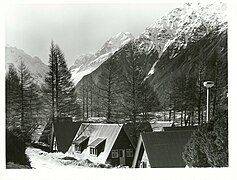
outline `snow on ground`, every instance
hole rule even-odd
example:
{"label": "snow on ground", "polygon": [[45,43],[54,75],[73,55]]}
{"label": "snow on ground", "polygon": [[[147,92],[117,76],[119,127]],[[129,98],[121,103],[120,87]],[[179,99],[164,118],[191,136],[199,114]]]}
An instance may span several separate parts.
{"label": "snow on ground", "polygon": [[151,123],[152,130],[155,132],[159,131],[163,131],[163,128],[166,127],[171,127],[173,123],[173,121],[156,121],[153,123]]}
{"label": "snow on ground", "polygon": [[28,156],[31,163],[31,167],[37,169],[46,169],[65,168],[92,168],[90,167],[97,168],[108,168],[112,167],[110,165],[100,164],[94,164],[88,160],[80,160],[74,159],[74,158],[60,152],[50,153],[46,152],[36,148],[30,147],[28,147],[25,152],[27,156]]}

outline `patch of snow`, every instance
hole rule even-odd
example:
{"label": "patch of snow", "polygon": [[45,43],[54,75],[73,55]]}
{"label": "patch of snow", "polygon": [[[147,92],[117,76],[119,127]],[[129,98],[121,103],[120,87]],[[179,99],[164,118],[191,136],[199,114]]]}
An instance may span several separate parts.
{"label": "patch of snow", "polygon": [[99,168],[101,167],[110,168],[111,166],[107,164],[95,164],[91,162],[88,160],[83,160],[75,159],[68,154],[66,153],[64,154],[60,152],[50,153],[46,152],[36,148],[28,147],[25,152],[28,157],[29,157],[30,163],[32,168],[39,169],[57,169],[64,168],[62,169],[69,168],[82,168],[86,167],[86,168],[90,167]]}
{"label": "patch of snow", "polygon": [[147,77],[148,75],[148,77],[154,74],[156,64],[157,64],[159,60],[157,60],[153,65],[149,72],[148,73]]}
{"label": "patch of snow", "polygon": [[[203,2],[201,3],[186,3],[183,7],[175,9],[168,13],[160,19],[159,19],[145,30],[140,37],[142,40],[145,36],[146,41],[152,41],[154,44],[159,54],[159,58],[163,54],[167,47],[175,43],[175,47],[174,51],[178,51],[181,47],[186,48],[188,41],[193,41],[191,42],[197,41],[202,37],[209,33],[209,32],[217,27],[223,27],[226,29],[227,19],[226,4],[221,2],[216,2],[212,4]],[[224,29],[220,28],[221,32]]]}
{"label": "patch of snow", "polygon": [[93,67],[90,67],[92,68],[89,68],[83,71],[80,71],[76,73],[72,73],[72,79],[75,85],[86,75],[90,74],[92,72],[97,68]]}
{"label": "patch of snow", "polygon": [[158,121],[155,119],[153,120],[152,120],[151,124],[150,122],[153,131],[155,132],[159,131],[163,131],[163,127],[171,127],[173,125],[173,121]]}
{"label": "patch of snow", "polygon": [[129,42],[134,39],[133,35],[131,33],[127,32],[123,33],[119,33],[112,37],[107,41],[105,43],[96,53],[92,54],[87,54],[79,56],[78,57],[75,62],[73,66],[70,68],[72,75],[73,82],[76,84],[86,75],[90,73],[96,69],[119,49]]}

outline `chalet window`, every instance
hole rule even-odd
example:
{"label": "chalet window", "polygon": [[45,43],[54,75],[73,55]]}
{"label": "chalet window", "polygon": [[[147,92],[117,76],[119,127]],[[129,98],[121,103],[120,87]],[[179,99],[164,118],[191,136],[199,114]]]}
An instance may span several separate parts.
{"label": "chalet window", "polygon": [[147,168],[147,162],[142,161],[140,165],[141,168]]}
{"label": "chalet window", "polygon": [[85,148],[86,150],[89,139],[89,137],[85,136],[81,136],[81,137],[76,138],[76,140],[74,140],[75,147],[75,151],[79,153],[82,153]]}
{"label": "chalet window", "polygon": [[126,149],[126,156],[129,157],[133,157],[133,150],[131,149]]}
{"label": "chalet window", "polygon": [[88,145],[90,148],[90,153],[91,155],[95,155],[97,156],[102,152],[103,152],[105,147],[106,141],[106,139],[104,138],[98,138],[96,139],[91,143]]}
{"label": "chalet window", "polygon": [[112,158],[118,158],[118,150],[112,150]]}
{"label": "chalet window", "polygon": [[97,157],[97,149],[95,148],[90,148],[90,154],[92,155],[96,155]]}

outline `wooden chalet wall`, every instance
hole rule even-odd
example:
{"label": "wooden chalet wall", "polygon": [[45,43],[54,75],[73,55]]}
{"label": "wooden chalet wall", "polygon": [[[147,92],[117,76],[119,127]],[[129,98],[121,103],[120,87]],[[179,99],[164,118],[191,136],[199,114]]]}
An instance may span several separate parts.
{"label": "wooden chalet wall", "polygon": [[[116,150],[123,149],[125,150],[125,165],[131,167],[132,165],[133,160],[135,152],[135,150],[133,146],[123,128],[122,128],[112,148],[106,162],[107,163],[111,164],[112,166],[116,166],[120,165],[120,161],[119,157],[117,158],[112,158],[112,150]],[[131,157],[127,157],[127,153],[126,150],[128,149],[132,149],[133,153],[133,156]]]}

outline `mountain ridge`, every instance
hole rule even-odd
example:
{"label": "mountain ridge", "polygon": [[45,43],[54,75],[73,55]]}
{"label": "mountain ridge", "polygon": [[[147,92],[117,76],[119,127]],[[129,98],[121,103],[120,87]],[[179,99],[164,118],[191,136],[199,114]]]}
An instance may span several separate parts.
{"label": "mountain ridge", "polygon": [[[182,7],[174,9],[155,21],[155,22],[147,27],[138,37],[133,39],[133,41],[140,50],[146,52],[148,55],[150,50],[151,51],[155,49],[158,53],[157,60],[153,64],[147,74],[145,80],[151,76],[155,72],[156,66],[163,53],[166,51],[170,51],[170,59],[176,56],[181,50],[186,48],[189,43],[195,43],[213,30],[217,29],[220,33],[227,29],[226,4],[221,2],[216,2],[211,4],[209,3],[185,3]],[[80,78],[78,78],[78,83],[84,75],[90,74],[103,63],[99,63],[95,68],[89,70],[84,74],[80,75]],[[105,58],[101,62],[106,61],[111,54]],[[82,63],[80,68],[84,68]]]}
{"label": "mountain ridge", "polygon": [[5,48],[5,68],[7,72],[10,64],[12,64],[17,68],[20,62],[23,61],[31,73],[35,81],[39,84],[43,84],[45,76],[48,70],[48,66],[45,64],[43,62],[39,57],[35,56],[33,57],[25,52],[25,51],[16,47],[13,47],[9,45],[8,44]]}
{"label": "mountain ridge", "polygon": [[133,35],[131,33],[127,32],[120,32],[106,41],[102,47],[97,51],[95,53],[91,53],[85,54],[78,56],[78,57],[75,62],[70,68],[72,74],[72,78],[75,84],[77,84],[82,78],[84,76],[92,72],[96,69],[105,61],[110,57],[119,49],[129,42],[130,41],[134,39]]}

